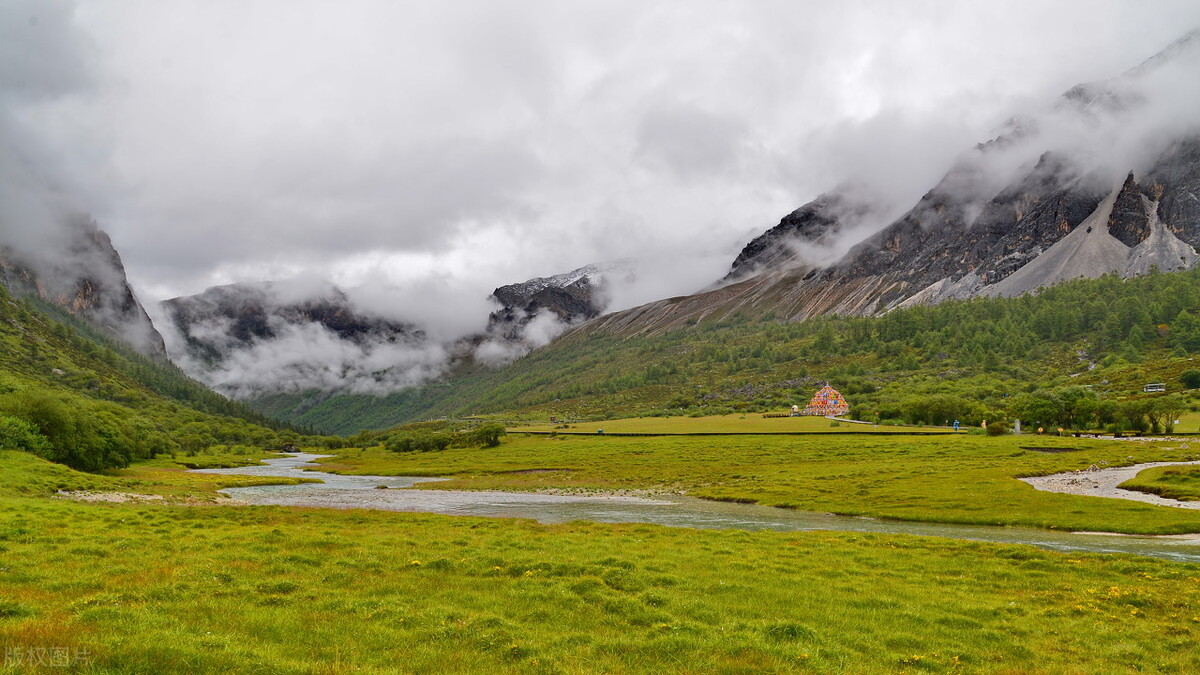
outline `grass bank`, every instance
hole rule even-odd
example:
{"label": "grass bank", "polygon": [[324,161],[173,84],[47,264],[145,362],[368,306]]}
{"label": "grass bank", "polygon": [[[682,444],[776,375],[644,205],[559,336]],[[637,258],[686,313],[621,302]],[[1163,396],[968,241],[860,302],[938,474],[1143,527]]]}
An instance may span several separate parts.
{"label": "grass bank", "polygon": [[[5,648],[4,672],[478,673],[1041,672],[1194,672],[1200,668],[1200,566],[1124,556],[1067,555],[1023,547],[893,535],[702,531],[643,525],[565,524],[373,512],[260,507],[82,504],[41,497],[47,485],[83,486],[122,480],[127,488],[157,489],[138,477],[96,478],[7,453],[0,458],[5,487],[0,493],[0,642]],[[176,483],[201,479],[182,473]]]}
{"label": "grass bank", "polygon": [[685,493],[708,499],[740,501],[807,510],[918,521],[986,525],[1015,525],[1056,529],[1155,534],[1200,532],[1200,513],[1121,500],[1038,492],[1015,477],[1153,461],[1181,461],[1200,457],[1184,443],[1116,441],[1032,436],[948,436],[928,437],[819,436],[657,437],[639,438],[588,436],[552,437],[511,435],[501,447],[488,449],[456,449],[427,453],[393,453],[379,448],[340,450],[337,457],[321,461],[325,470],[366,475],[434,475],[454,478],[422,489],[535,490],[590,492],[633,489]]}
{"label": "grass bank", "polygon": [[1179,467],[1154,467],[1141,472],[1133,479],[1122,484],[1120,488],[1142,491],[1181,501],[1200,501],[1200,468],[1193,466],[1181,466]]}

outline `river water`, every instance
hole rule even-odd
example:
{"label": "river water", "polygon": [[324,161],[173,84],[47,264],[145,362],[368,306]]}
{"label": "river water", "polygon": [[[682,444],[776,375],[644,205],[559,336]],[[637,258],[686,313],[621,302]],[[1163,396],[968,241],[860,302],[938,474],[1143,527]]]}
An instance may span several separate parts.
{"label": "river water", "polygon": [[550,524],[581,520],[608,523],[647,523],[690,528],[795,531],[827,530],[872,533],[900,533],[999,543],[1026,544],[1065,552],[1127,553],[1200,563],[1200,534],[1181,537],[1149,537],[1063,532],[1025,528],[920,523],[842,516],[746,504],[715,502],[682,496],[653,498],[551,495],[513,492],[406,489],[418,483],[441,480],[437,478],[362,476],[349,476],[303,470],[323,455],[296,453],[284,458],[266,460],[265,466],[198,470],[203,473],[317,478],[325,482],[296,485],[264,486],[226,489],[222,492],[249,504],[344,508],[359,508],[486,517],[527,518]]}

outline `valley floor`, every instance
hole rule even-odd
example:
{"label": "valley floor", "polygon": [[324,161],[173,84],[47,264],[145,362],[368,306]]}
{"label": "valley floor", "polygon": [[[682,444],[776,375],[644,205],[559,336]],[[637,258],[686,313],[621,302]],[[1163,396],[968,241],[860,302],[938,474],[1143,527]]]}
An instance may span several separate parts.
{"label": "valley floor", "polygon": [[423,489],[541,491],[562,494],[627,494],[682,493],[711,500],[736,501],[830,513],[930,522],[1148,534],[1200,533],[1200,512],[1117,499],[1092,498],[1038,491],[1017,478],[1141,463],[1200,459],[1187,442],[1132,442],[1044,436],[871,436],[824,434],[817,436],[750,435],[685,437],[529,436],[511,432],[505,444],[493,449],[450,449],[438,452],[395,453],[379,448],[336,450],[337,457],[321,460],[321,470],[360,475],[445,476],[451,480],[419,486]]}
{"label": "valley floor", "polygon": [[[522,521],[365,511],[179,504],[163,502],[81,503],[52,498],[57,490],[123,491],[205,502],[236,477],[182,473],[168,466],[140,466],[114,477],[80,474],[21,453],[0,455],[0,640],[6,656],[0,672],[512,673],[1007,672],[1194,672],[1200,669],[1200,565],[1123,555],[1061,554],[1028,547],[899,535],[823,532],[722,531],[578,522],[551,526]],[[461,471],[476,463],[462,483],[510,480],[531,489],[553,473],[486,474],[478,466],[502,470],[566,462],[579,468],[577,481],[598,484],[602,465],[614,481],[633,482],[639,470],[677,468],[675,482],[712,480],[719,472],[712,460],[722,456],[733,478],[775,466],[782,473],[762,476],[741,488],[793,491],[824,482],[855,493],[854,464],[881,446],[744,445],[740,464],[725,443],[605,445],[610,462],[585,462],[606,439],[513,439],[498,448],[386,457],[374,451],[348,452],[340,462]],[[1045,470],[1116,455],[1103,443],[1064,453],[1036,453],[990,439],[958,439],[941,461],[978,471],[977,482],[1001,467]],[[1105,505],[1083,509],[1085,519],[1132,517],[1107,501],[1038,493],[1014,480],[1031,495],[1076,506],[1095,500]],[[934,444],[907,450],[893,442],[890,452],[928,473]],[[1160,507],[1131,504],[1160,529],[1187,529]],[[807,475],[781,455],[786,449],[823,468]],[[1164,457],[1181,451],[1154,445],[1141,452]]]}

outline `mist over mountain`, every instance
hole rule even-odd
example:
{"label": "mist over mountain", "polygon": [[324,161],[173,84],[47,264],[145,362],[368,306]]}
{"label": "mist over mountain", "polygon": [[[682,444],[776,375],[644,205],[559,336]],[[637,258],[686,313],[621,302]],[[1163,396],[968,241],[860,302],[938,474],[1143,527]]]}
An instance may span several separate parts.
{"label": "mist over mountain", "polygon": [[269,393],[309,390],[383,393],[421,384],[445,372],[449,358],[443,346],[429,340],[419,327],[358,309],[346,293],[326,282],[297,281],[230,285],[211,288],[200,294],[170,299],[160,304],[159,311],[173,359],[188,373],[227,395],[242,398]]}
{"label": "mist over mountain", "polygon": [[61,6],[49,3],[39,10],[41,30],[33,35],[28,18],[16,19],[23,7],[17,4],[0,8],[0,280],[16,295],[33,295],[103,327],[144,354],[157,357],[165,356],[164,344],[126,277],[125,264],[110,238],[89,213],[86,183],[35,129],[36,112],[44,106],[90,84],[84,48],[73,40],[69,17]]}
{"label": "mist over mountain", "polygon": [[103,327],[145,355],[159,357],[166,357],[164,341],[129,285],[122,261],[107,234],[83,215],[66,218],[59,232],[61,239],[46,249],[20,250],[6,245],[0,239],[0,280],[16,295],[33,295]]}
{"label": "mist over mountain", "polygon": [[[873,315],[898,307],[981,295],[1019,295],[1062,280],[1113,273],[1127,276],[1188,268],[1196,263],[1200,236],[1200,117],[1200,78],[1200,34],[1194,31],[1120,77],[1072,87],[1047,108],[1015,117],[997,137],[967,150],[919,201],[895,221],[853,243],[864,231],[857,227],[871,207],[836,190],[800,208],[744,248],[720,288],[689,297],[664,300],[601,318],[586,329],[627,333],[660,332],[700,320],[739,313],[795,320],[827,314]],[[841,258],[829,253],[845,249]]]}
{"label": "mist over mountain", "polygon": [[[489,367],[501,367],[547,343],[567,329],[600,315],[612,306],[614,295],[629,297],[628,287],[639,284],[638,261],[627,260],[587,266],[567,273],[500,286],[487,298],[493,311],[463,318],[461,325],[473,327],[465,332],[446,331],[446,325],[429,326],[430,318],[403,305],[404,295],[384,288],[340,289],[328,281],[301,279],[216,286],[196,295],[169,299],[157,306],[157,320],[168,340],[171,356],[187,373],[234,398],[252,398],[270,394],[305,391],[383,394],[423,384],[444,375],[459,363],[476,362]],[[389,295],[400,304],[382,306],[380,301]],[[477,310],[473,305],[459,308],[465,315]]]}

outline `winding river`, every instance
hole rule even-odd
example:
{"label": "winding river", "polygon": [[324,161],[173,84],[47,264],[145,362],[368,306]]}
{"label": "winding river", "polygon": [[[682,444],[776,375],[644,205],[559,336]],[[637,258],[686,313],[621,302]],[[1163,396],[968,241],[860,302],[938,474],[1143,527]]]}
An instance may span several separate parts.
{"label": "winding river", "polygon": [[319,478],[323,483],[235,488],[223,490],[227,495],[249,504],[344,508],[359,508],[488,517],[526,518],[552,524],[580,520],[610,523],[649,523],[677,527],[790,531],[829,530],[871,533],[900,533],[999,543],[1026,544],[1065,552],[1127,553],[1200,563],[1200,535],[1153,537],[1063,532],[1025,528],[919,523],[833,515],[754,505],[714,502],[679,495],[652,499],[615,496],[568,496],[531,493],[483,491],[409,490],[416,483],[443,480],[436,478],[364,476],[348,476],[308,470],[321,455],[296,453],[283,458],[266,460],[264,465],[238,468],[198,470],[202,473]]}

